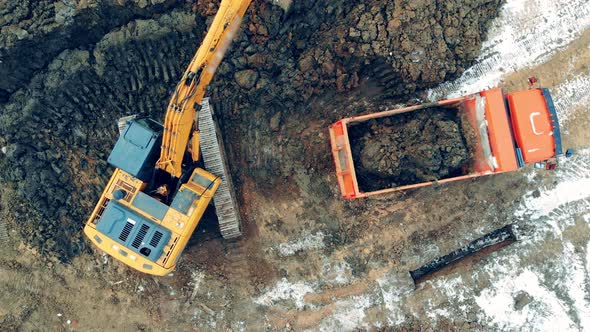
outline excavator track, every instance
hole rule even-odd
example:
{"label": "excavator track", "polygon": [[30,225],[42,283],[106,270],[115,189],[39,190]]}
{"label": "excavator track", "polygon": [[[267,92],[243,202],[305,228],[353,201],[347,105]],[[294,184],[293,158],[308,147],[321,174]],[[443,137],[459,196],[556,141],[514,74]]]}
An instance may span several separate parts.
{"label": "excavator track", "polygon": [[198,128],[200,132],[200,147],[205,168],[209,172],[221,178],[222,182],[218,188],[213,199],[219,223],[220,232],[224,239],[228,239],[235,238],[241,235],[241,222],[235,192],[232,183],[222,138],[220,131],[214,119],[214,113],[209,104],[209,98],[204,98],[201,103],[201,108],[198,114]]}

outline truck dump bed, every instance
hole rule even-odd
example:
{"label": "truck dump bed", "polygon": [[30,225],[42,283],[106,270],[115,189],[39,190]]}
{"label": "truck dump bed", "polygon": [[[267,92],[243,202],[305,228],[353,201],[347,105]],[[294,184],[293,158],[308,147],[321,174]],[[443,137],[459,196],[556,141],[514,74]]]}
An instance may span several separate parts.
{"label": "truck dump bed", "polygon": [[[561,153],[558,123],[548,90],[535,89],[504,95],[499,88],[458,98],[343,119],[333,124],[330,128],[332,151],[335,162],[339,186],[344,198],[355,198],[403,190],[479,176],[515,170],[527,163],[542,161]],[[450,158],[443,157],[456,147],[440,145],[455,128],[459,129],[469,156],[460,153]],[[439,131],[438,136],[425,144],[434,144],[432,151],[406,141],[421,134],[424,139],[432,135],[431,131]],[[437,159],[434,165],[442,159],[442,166],[451,168],[436,172],[421,169],[424,165],[424,155]],[[381,139],[378,135],[389,135],[397,137],[389,141]],[[363,158],[368,155],[377,156],[374,160],[375,165],[371,165],[371,159]],[[430,125],[416,126],[416,121],[427,121]],[[388,124],[395,126],[387,130],[378,130]],[[359,139],[359,133],[364,130],[370,132]],[[431,124],[439,118],[442,124]],[[392,158],[394,167],[387,164]],[[375,146],[375,141],[379,142],[380,146]],[[451,160],[455,165],[447,165]],[[401,150],[405,153],[396,156]],[[422,154],[422,159],[415,157]],[[455,160],[462,156],[462,160]]]}

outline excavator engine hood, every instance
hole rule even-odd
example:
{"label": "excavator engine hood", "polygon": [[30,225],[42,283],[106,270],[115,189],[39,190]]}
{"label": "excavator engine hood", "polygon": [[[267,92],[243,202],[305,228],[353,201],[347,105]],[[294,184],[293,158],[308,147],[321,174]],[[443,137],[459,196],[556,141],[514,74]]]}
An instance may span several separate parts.
{"label": "excavator engine hood", "polygon": [[170,231],[152,222],[148,219],[134,212],[115,201],[110,201],[107,205],[99,221],[96,226],[97,230],[124,247],[119,249],[121,254],[128,249],[154,262],[158,260],[162,254],[164,246],[167,244],[171,236]]}

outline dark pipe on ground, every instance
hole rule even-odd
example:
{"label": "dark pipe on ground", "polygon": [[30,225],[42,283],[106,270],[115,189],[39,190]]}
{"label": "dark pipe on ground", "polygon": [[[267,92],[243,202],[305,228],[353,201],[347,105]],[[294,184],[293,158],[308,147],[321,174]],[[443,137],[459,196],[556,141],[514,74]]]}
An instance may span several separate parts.
{"label": "dark pipe on ground", "polygon": [[510,224],[487,234],[473,241],[467,245],[456,250],[444,256],[438,258],[428,263],[417,269],[409,272],[416,286],[420,283],[424,281],[435,273],[451,265],[454,265],[467,258],[475,255],[482,256],[486,255],[498,250],[507,245],[511,244],[517,240],[513,230],[513,225]]}

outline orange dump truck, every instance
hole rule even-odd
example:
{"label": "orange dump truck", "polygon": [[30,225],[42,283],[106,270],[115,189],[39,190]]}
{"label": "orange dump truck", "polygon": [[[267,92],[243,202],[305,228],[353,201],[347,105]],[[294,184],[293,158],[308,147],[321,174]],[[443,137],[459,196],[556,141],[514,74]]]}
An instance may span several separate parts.
{"label": "orange dump truck", "polygon": [[[436,182],[441,183],[516,170],[528,164],[539,164],[552,168],[557,157],[562,156],[560,129],[554,105],[548,89],[538,88],[505,94],[498,88],[453,99],[342,119],[330,126],[331,146],[336,168],[339,187],[344,198],[357,198],[426,186]],[[472,132],[473,139],[469,141],[471,153],[468,166],[463,174],[424,182],[406,184],[364,192],[359,187],[349,132],[350,128],[374,119],[379,119],[411,112],[428,112],[429,108],[446,109],[455,109],[466,120]]]}

